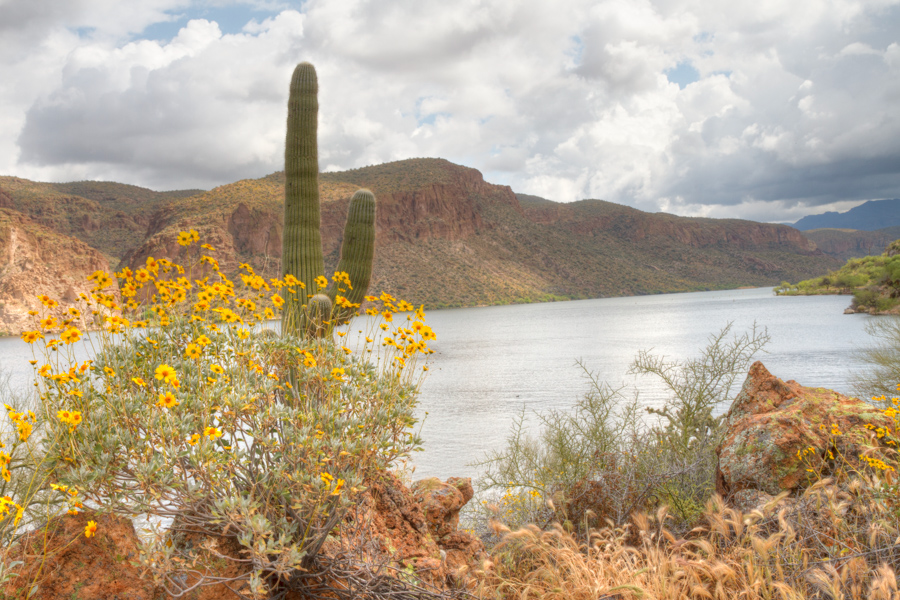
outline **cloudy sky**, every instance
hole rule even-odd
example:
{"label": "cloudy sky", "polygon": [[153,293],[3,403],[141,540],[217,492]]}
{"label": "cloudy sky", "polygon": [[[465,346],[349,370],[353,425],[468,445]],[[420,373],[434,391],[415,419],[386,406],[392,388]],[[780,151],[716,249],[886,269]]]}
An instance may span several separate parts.
{"label": "cloudy sky", "polygon": [[867,199],[900,197],[900,0],[389,0],[0,0],[0,173],[42,181],[111,180],[160,189],[209,188],[243,178],[260,177],[282,168],[287,89],[293,67],[304,59],[317,66],[320,89],[320,169],[339,170],[413,157],[440,157],[481,170],[487,180],[558,201],[600,198],[647,210],[689,215],[792,221],[808,213],[847,209]]}

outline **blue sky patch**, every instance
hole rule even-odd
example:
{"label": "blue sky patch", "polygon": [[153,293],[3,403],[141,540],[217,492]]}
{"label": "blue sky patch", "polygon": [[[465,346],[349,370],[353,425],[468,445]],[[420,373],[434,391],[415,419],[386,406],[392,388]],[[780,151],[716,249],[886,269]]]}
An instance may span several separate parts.
{"label": "blue sky patch", "polygon": [[225,7],[192,7],[182,12],[174,13],[172,21],[154,23],[146,28],[137,38],[154,40],[166,42],[174,38],[178,33],[191,19],[203,19],[216,22],[223,34],[233,34],[240,33],[245,25],[252,20],[260,22],[267,18],[278,15],[278,11],[263,10],[246,5],[232,5]]}
{"label": "blue sky patch", "polygon": [[575,68],[579,67],[583,61],[584,43],[581,37],[577,35],[574,35],[569,38],[572,44],[570,49],[565,53],[570,57],[574,64]]}
{"label": "blue sky patch", "polygon": [[683,61],[678,63],[676,67],[669,69],[664,72],[670,82],[677,83],[682,90],[688,85],[699,80],[699,71],[688,61]]}

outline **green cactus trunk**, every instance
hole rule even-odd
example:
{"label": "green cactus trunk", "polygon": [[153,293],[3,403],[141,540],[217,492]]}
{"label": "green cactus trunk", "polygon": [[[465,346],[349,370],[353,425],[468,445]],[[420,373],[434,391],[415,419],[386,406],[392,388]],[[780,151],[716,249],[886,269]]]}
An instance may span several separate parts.
{"label": "green cactus trunk", "polygon": [[356,311],[332,306],[338,293],[357,305],[367,293],[372,273],[375,236],[375,197],[369,190],[360,190],[351,198],[338,271],[347,271],[353,289],[341,290],[339,284],[333,284],[326,294],[312,298],[320,291],[315,278],[325,275],[320,229],[320,210],[318,182],[317,135],[318,104],[316,71],[311,64],[304,62],[295,67],[290,86],[285,153],[285,202],[282,263],[282,275],[292,275],[304,284],[305,290],[297,289],[295,294],[286,294],[282,317],[283,334],[323,338],[337,321],[346,322]]}
{"label": "green cactus trunk", "polygon": [[351,288],[339,282],[332,283],[327,292],[335,307],[335,322],[344,323],[355,313],[356,309],[349,309],[338,306],[335,300],[338,294],[343,296],[352,304],[361,304],[368,290],[370,284],[374,259],[376,202],[374,194],[366,189],[361,189],[354,194],[350,201],[341,250],[341,257],[336,269],[337,272],[346,272],[350,278]]}
{"label": "green cactus trunk", "polygon": [[285,153],[285,203],[282,264],[283,275],[291,274],[304,284],[305,290],[296,290],[296,294],[287,294],[282,319],[283,331],[299,333],[306,330],[306,313],[304,309],[310,296],[316,293],[317,287],[314,279],[324,273],[324,266],[320,230],[320,211],[318,185],[317,130],[318,103],[317,98],[317,81],[315,69],[310,63],[301,63],[295,68],[290,85]]}

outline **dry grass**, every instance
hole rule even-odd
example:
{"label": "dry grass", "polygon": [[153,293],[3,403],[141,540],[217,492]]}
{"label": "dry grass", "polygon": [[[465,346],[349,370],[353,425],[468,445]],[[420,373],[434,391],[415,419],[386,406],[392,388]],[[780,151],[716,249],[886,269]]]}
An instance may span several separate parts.
{"label": "dry grass", "polygon": [[880,481],[855,479],[842,486],[825,479],[812,486],[799,498],[780,497],[745,514],[728,506],[716,496],[707,503],[703,525],[678,538],[666,526],[671,517],[664,507],[652,515],[637,512],[628,525],[594,530],[582,541],[557,524],[544,531],[533,524],[514,532],[495,526],[504,536],[478,574],[480,581],[479,595],[486,599],[543,599],[604,600],[639,598],[668,599],[771,599],[900,600],[896,575],[900,565],[900,548],[897,544],[900,521],[893,499],[879,498]]}

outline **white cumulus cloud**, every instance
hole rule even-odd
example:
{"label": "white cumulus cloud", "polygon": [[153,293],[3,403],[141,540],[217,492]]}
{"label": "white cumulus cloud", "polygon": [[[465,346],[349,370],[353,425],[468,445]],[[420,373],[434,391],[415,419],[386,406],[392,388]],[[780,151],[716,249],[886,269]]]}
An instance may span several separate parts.
{"label": "white cumulus cloud", "polygon": [[[0,132],[0,172],[43,180],[110,179],[158,188],[209,187],[245,177],[258,177],[282,168],[286,89],[294,64],[307,59],[316,65],[320,84],[320,166],[325,171],[412,157],[437,156],[483,170],[488,180],[559,201],[602,198],[642,208],[688,214],[785,220],[870,199],[900,196],[900,0],[736,0],[726,5],[697,0],[474,0],[309,0],[305,2],[214,0],[0,0]],[[171,36],[144,35],[160,25],[175,25]]]}

